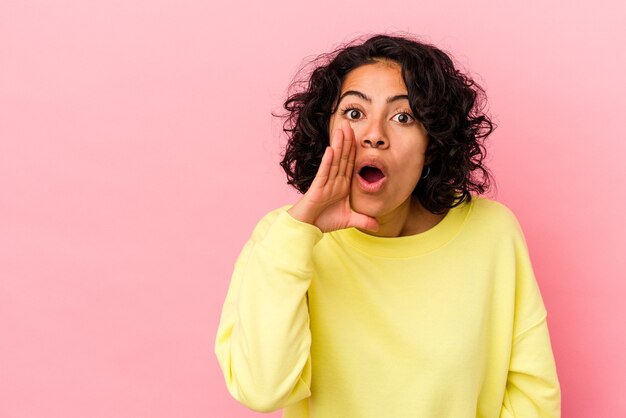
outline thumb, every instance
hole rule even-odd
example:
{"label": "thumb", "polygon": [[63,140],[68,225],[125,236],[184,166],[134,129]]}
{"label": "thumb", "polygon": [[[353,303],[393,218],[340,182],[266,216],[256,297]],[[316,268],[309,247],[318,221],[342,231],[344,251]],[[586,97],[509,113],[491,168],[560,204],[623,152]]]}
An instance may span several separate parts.
{"label": "thumb", "polygon": [[374,218],[366,215],[355,212],[353,212],[349,221],[349,227],[354,227],[371,231],[375,232],[378,231],[379,227],[378,221]]}

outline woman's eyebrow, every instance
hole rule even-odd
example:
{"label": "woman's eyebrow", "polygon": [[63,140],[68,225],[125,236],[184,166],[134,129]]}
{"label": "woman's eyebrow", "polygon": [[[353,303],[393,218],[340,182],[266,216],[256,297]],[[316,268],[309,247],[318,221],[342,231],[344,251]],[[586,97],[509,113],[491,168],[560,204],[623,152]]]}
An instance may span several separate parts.
{"label": "woman's eyebrow", "polygon": [[350,95],[359,97],[360,98],[366,101],[371,103],[372,101],[370,97],[361,92],[354,90],[349,90],[345,92],[340,96],[339,101],[343,100],[343,98]]}
{"label": "woman's eyebrow", "polygon": [[[339,99],[339,103],[345,97],[350,95],[358,97],[366,101],[371,103],[372,99],[364,93],[354,90],[348,90],[341,95]],[[391,96],[386,99],[387,104],[399,100],[408,99],[408,95],[404,94],[400,94],[398,95]]]}
{"label": "woman's eyebrow", "polygon": [[386,100],[387,103],[390,103],[396,101],[405,99],[408,100],[408,95],[406,94],[399,94],[401,95],[397,95],[389,97]]}

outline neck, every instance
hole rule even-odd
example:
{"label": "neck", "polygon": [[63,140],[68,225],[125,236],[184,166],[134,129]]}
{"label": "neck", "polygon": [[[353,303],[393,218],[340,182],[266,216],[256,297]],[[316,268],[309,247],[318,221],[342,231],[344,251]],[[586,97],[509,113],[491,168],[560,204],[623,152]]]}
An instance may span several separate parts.
{"label": "neck", "polygon": [[362,232],[372,235],[382,237],[396,237],[414,235],[429,230],[440,222],[445,216],[445,214],[438,215],[432,213],[423,207],[417,198],[409,197],[405,202],[391,212],[382,216],[377,218],[379,225],[379,230],[375,232],[362,230]]}

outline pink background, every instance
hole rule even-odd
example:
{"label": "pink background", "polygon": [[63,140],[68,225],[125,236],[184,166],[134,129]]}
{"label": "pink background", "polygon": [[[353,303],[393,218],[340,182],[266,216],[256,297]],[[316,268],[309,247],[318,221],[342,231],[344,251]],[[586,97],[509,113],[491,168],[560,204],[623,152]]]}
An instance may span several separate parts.
{"label": "pink background", "polygon": [[82,417],[258,417],[229,397],[213,352],[214,337],[233,264],[257,220],[267,211],[295,199],[278,165],[281,140],[280,123],[269,114],[280,109],[288,84],[303,60],[358,35],[383,31],[410,31],[452,53],[486,87],[497,130],[489,140],[489,163],[497,179],[498,193],[492,196],[512,208],[522,224],[549,315],[548,319],[563,393],[563,417],[626,417],[626,352],[624,263],[626,151],[624,112],[626,61],[624,52],[626,9],[620,2],[483,2],[456,1],[399,3],[366,1],[251,3],[170,0],[132,1],[4,0],[0,9],[0,418]]}

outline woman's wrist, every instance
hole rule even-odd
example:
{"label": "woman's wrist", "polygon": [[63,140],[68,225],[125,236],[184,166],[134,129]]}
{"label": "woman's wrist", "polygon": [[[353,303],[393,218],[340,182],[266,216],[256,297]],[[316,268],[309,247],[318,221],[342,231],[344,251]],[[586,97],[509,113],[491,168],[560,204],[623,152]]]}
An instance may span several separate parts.
{"label": "woman's wrist", "polygon": [[301,222],[310,224],[315,226],[315,221],[320,214],[315,213],[303,199],[302,199],[287,210],[287,213],[295,219]]}

